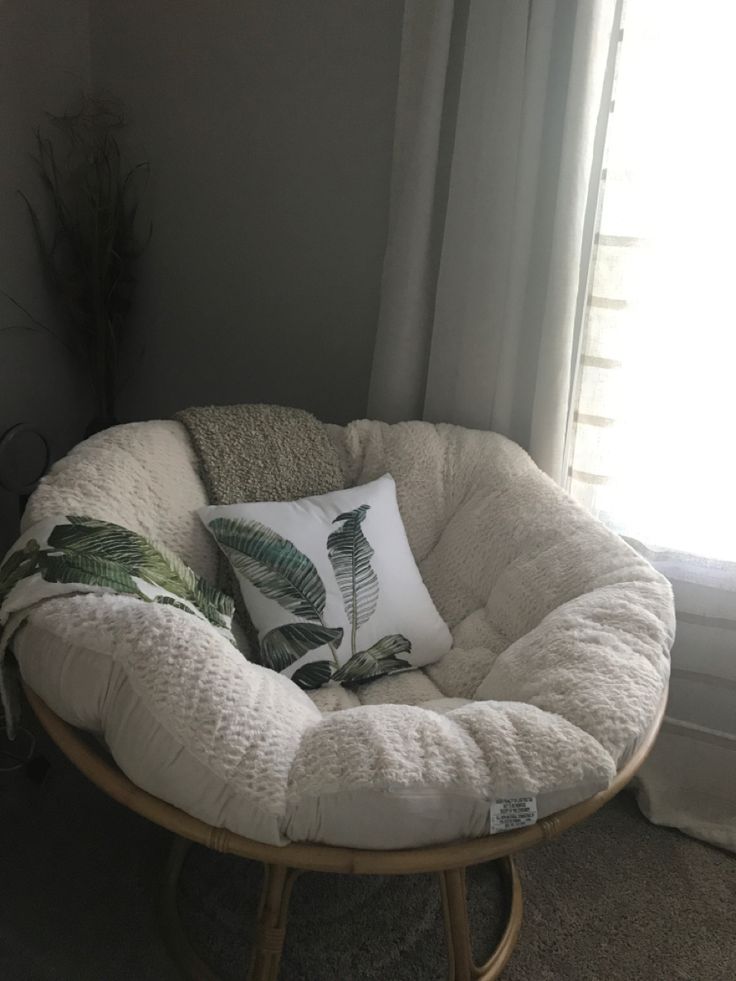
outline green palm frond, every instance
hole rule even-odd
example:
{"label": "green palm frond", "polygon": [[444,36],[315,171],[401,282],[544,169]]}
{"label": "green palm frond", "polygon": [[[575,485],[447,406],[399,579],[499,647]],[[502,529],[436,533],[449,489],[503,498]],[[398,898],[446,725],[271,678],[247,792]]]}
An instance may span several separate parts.
{"label": "green palm frond", "polygon": [[150,237],[150,224],[144,226],[137,215],[148,174],[148,164],[126,165],[117,133],[127,124],[122,107],[109,100],[83,97],[75,110],[59,115],[47,114],[46,124],[35,131],[36,163],[41,186],[41,202],[36,206],[28,195],[21,194],[27,208],[45,274],[66,325],[65,337],[88,369],[102,416],[111,417],[119,384],[120,352],[127,335],[127,320],[135,290],[137,262]]}
{"label": "green palm frond", "polygon": [[201,577],[196,576],[195,587],[191,601],[200,609],[211,622],[220,625],[223,617],[228,621],[232,619],[235,611],[234,603],[231,597]]}
{"label": "green palm frond", "polygon": [[227,626],[227,619],[232,617],[234,609],[231,599],[197,575],[173,552],[161,545],[155,544],[135,532],[111,522],[70,514],[67,525],[56,525],[49,537],[49,545],[64,552],[95,556],[120,564],[129,574],[193,603],[214,626]]}
{"label": "green palm frond", "polygon": [[357,652],[334,673],[333,680],[342,683],[360,683],[392,671],[411,668],[410,662],[399,655],[411,653],[411,642],[401,634],[386,635],[365,651]]}
{"label": "green palm frond", "polygon": [[131,574],[139,575],[139,570],[146,560],[146,543],[143,538],[130,530],[110,522],[73,515],[66,517],[70,524],[57,524],[48,536],[48,545],[53,549],[99,557],[123,565]]}
{"label": "green palm frond", "polygon": [[320,623],[326,602],[326,594],[323,582],[311,560],[289,541],[257,521],[222,518],[216,518],[208,525],[219,545],[228,556],[234,567],[267,597],[277,602],[285,609],[297,616],[312,623]]}
{"label": "green palm frond", "polygon": [[197,575],[178,555],[164,546],[141,539],[143,558],[135,573],[140,578],[154,586],[164,589],[195,605],[214,626],[227,626],[227,618],[233,618],[234,606],[232,599]]}
{"label": "green palm frond", "polygon": [[379,591],[378,579],[370,563],[374,552],[361,527],[370,505],[364,504],[351,511],[340,514],[332,523],[343,522],[342,528],[332,532],[327,539],[328,553],[342,597],[347,617],[351,625],[351,653],[356,654],[356,636],[358,628],[370,619],[377,606]]}
{"label": "green palm frond", "polygon": [[11,553],[0,567],[0,605],[17,583],[37,571],[39,563],[39,543],[34,539],[29,539],[22,548]]}
{"label": "green palm frond", "polygon": [[343,635],[343,629],[326,627],[319,624],[305,623],[290,623],[272,629],[261,638],[260,643],[261,662],[267,667],[280,672],[307,653],[327,644],[340,645]]}
{"label": "green palm frond", "polygon": [[307,690],[313,689],[321,687],[329,681],[332,674],[332,666],[330,662],[326,661],[314,661],[302,666],[291,676],[291,680],[301,688]]}
{"label": "green palm frond", "polygon": [[43,579],[48,582],[70,584],[81,584],[114,590],[119,593],[127,593],[143,599],[148,599],[139,589],[131,575],[117,563],[106,560],[95,555],[86,555],[70,552],[60,554],[40,553],[40,569]]}
{"label": "green palm frond", "polygon": [[152,601],[157,604],[171,606],[193,615],[192,609],[188,605],[181,601],[169,596],[156,596]]}

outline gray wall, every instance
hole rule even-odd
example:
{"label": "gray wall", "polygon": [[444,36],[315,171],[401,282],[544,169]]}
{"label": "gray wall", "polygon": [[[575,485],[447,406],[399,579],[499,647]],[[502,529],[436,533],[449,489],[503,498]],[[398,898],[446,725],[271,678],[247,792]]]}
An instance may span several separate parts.
{"label": "gray wall", "polygon": [[[149,159],[153,173],[148,196],[155,232],[143,264],[132,342],[128,381],[119,400],[120,421],[167,416],[185,405],[259,400],[296,404],[334,422],[365,414],[388,211],[389,180],[403,0],[104,0],[0,0],[0,285],[53,327],[53,314],[43,290],[28,221],[15,189],[35,190],[32,131],[45,110],[61,111],[83,87],[120,97],[130,109],[132,158]],[[84,382],[63,349],[39,332],[0,332],[0,433],[19,420],[36,424],[48,435],[56,458],[80,438],[92,411]],[[0,490],[0,551],[10,543],[17,530],[17,500]],[[0,298],[0,328],[24,322],[22,317]]]}
{"label": "gray wall", "polygon": [[128,103],[140,152],[151,161],[154,235],[147,257],[136,321],[137,341],[146,350],[120,400],[122,418],[163,417],[188,404],[270,401],[300,405],[328,420],[345,421],[365,413],[387,219],[390,161],[403,1],[395,0],[98,0],[92,6],[93,78]]}
{"label": "gray wall", "polygon": [[[88,84],[90,65],[88,0],[0,0],[0,287],[22,303],[45,324],[54,327],[54,319],[42,287],[28,219],[16,190],[20,188],[39,199],[32,161],[33,130],[46,110],[60,111],[81,87]],[[78,438],[90,410],[79,377],[63,348],[42,333],[6,328],[29,325],[26,319],[0,296],[0,435],[17,422],[30,422],[46,433],[55,456],[62,455]],[[18,500],[0,488],[0,554],[17,534]]]}

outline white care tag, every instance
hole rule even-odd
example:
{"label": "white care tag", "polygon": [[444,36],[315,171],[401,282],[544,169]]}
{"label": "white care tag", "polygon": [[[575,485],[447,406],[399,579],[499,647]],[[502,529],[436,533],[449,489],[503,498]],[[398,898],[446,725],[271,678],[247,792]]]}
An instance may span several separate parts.
{"label": "white care tag", "polygon": [[536,797],[532,796],[510,798],[498,798],[492,801],[490,807],[490,830],[491,834],[507,831],[534,824],[537,820],[537,806]]}

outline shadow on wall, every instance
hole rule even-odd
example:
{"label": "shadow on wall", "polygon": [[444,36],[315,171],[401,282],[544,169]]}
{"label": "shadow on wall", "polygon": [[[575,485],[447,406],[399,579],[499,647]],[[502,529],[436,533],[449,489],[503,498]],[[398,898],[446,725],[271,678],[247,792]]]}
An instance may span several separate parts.
{"label": "shadow on wall", "polygon": [[[343,422],[365,414],[388,215],[390,173],[403,0],[358,4],[335,0],[223,0],[210,11],[197,4],[155,4],[137,0],[66,0],[4,0],[0,5],[0,258],[0,286],[46,323],[51,316],[28,219],[16,190],[34,188],[33,129],[45,111],[60,112],[81,89],[111,93],[127,105],[137,133],[133,154],[151,162],[154,236],[143,267],[132,348],[146,351],[122,392],[118,410],[120,420],[163,417],[191,404],[269,401],[303,406],[328,421]],[[22,421],[42,430],[56,459],[78,440],[91,416],[88,394],[70,357],[42,333],[13,329],[0,332],[0,433]],[[9,543],[17,532],[17,500],[0,490],[0,549]],[[19,312],[0,301],[0,328],[23,325]]]}
{"label": "shadow on wall", "polygon": [[[17,192],[20,188],[32,190],[36,185],[33,131],[45,110],[59,111],[80,88],[90,83],[89,6],[86,0],[68,0],[63,5],[53,0],[5,0],[0,6],[0,229],[0,288],[17,299],[43,323],[54,323],[52,308],[43,286],[37,254],[26,209]],[[26,422],[38,428],[48,440],[53,458],[60,456],[79,439],[90,411],[84,384],[74,363],[62,346],[42,332],[29,329],[28,319],[9,302],[0,296],[0,436],[13,425]],[[18,496],[0,489],[0,551],[4,552],[18,533]]]}
{"label": "shadow on wall", "polygon": [[124,418],[164,417],[187,405],[257,401],[289,403],[309,409],[328,421],[342,422],[365,414],[388,214],[390,170],[403,0],[356,3],[334,0],[221,0],[210,9],[200,4],[151,3],[146,0],[111,0],[91,6],[92,70],[96,85],[124,101],[140,136],[142,157],[151,161],[154,233],[142,273],[137,329],[146,354],[120,401]]}

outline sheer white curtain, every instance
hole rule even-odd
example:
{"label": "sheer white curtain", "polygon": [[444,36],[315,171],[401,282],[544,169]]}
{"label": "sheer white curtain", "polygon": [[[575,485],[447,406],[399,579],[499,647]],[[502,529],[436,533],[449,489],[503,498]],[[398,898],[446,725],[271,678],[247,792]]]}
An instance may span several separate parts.
{"label": "sheer white curtain", "polygon": [[678,620],[668,714],[661,737],[640,778],[642,805],[652,818],[736,850],[736,456],[734,452],[736,333],[732,286],[736,257],[733,229],[736,222],[736,138],[732,124],[736,69],[732,50],[736,8],[719,0],[703,0],[686,16],[677,16],[672,0],[636,0],[626,5],[612,116],[608,128],[603,189],[583,338],[577,402],[573,421],[569,481],[574,494],[648,556],[674,583]]}
{"label": "sheer white curtain", "polygon": [[[406,0],[398,99],[389,230],[368,413],[390,421],[420,417],[501,431],[528,448],[539,465],[650,557],[673,582],[679,612],[671,700],[662,736],[642,775],[640,800],[652,818],[736,849],[736,520],[734,515],[733,374],[736,334],[729,288],[735,261],[732,227],[736,213],[732,96],[736,83],[732,46],[736,7],[721,0],[703,0],[692,10],[669,0],[630,0],[620,50],[614,112],[609,114],[621,13],[619,0]],[[604,135],[607,154],[601,208],[597,214]]]}
{"label": "sheer white curtain", "polygon": [[610,61],[619,10],[618,0],[457,0],[406,0],[395,142],[390,225],[368,414],[391,421],[420,417],[504,432],[528,448],[540,466],[557,479],[563,480],[563,452],[580,307],[592,236],[591,197],[598,189],[597,155],[600,114],[610,76]]}

